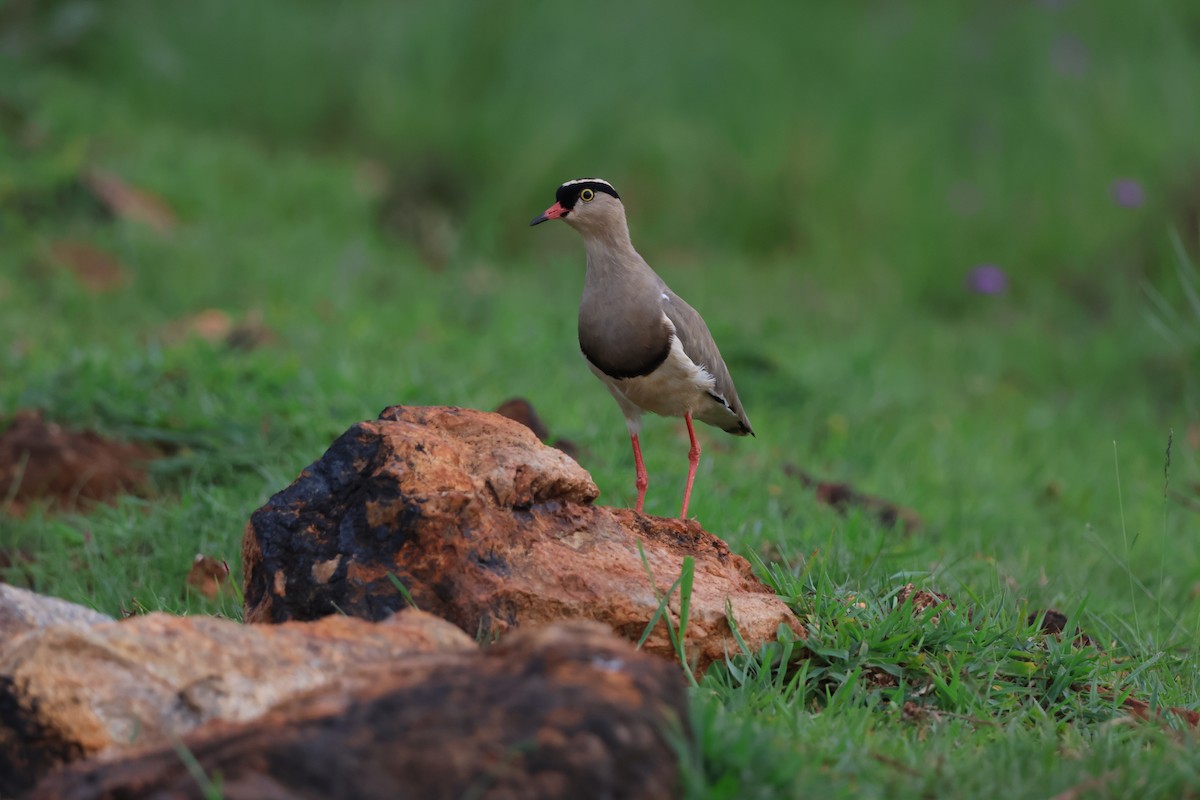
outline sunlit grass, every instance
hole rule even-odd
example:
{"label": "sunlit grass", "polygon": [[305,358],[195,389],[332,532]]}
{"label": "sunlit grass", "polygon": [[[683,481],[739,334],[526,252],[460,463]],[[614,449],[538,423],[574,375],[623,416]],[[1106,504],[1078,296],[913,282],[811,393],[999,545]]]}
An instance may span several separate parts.
{"label": "sunlit grass", "polygon": [[[571,232],[525,228],[562,179],[600,172],[628,197],[637,245],[675,289],[707,316],[759,434],[749,442],[706,429],[692,513],[744,556],[805,621],[809,639],[737,656],[700,679],[692,694],[696,740],[682,747],[691,796],[1049,796],[1093,780],[1100,796],[1196,794],[1195,740],[1176,720],[1133,724],[1119,706],[1128,693],[1160,706],[1197,708],[1200,541],[1190,487],[1199,480],[1194,246],[1171,201],[1196,151],[1200,57],[1186,38],[1188,6],[1131,15],[1119,4],[1035,4],[918,11],[900,6],[640,12],[634,21],[598,8],[424,7],[369,3],[353,13],[292,4],[215,4],[201,9],[116,2],[66,56],[6,64],[0,95],[20,108],[40,138],[27,150],[8,127],[0,152],[0,413],[36,407],[63,424],[157,444],[170,454],[154,465],[149,493],[80,514],[0,518],[0,549],[20,554],[4,578],[104,610],[241,615],[234,597],[208,602],[183,586],[197,551],[229,562],[237,582],[244,521],[349,426],[396,402],[492,408],[515,394],[529,398],[554,434],[575,441],[607,504],[633,503],[633,469],[619,409],[582,363],[574,334],[583,258]],[[169,235],[105,216],[73,183],[80,169],[95,163],[166,199],[182,221]],[[454,237],[445,263],[429,264],[420,242],[382,228],[374,168],[416,204],[446,204]],[[688,443],[679,420],[648,419],[642,442],[651,480],[646,510],[671,516],[682,498]],[[925,524],[907,535],[857,511],[841,517],[786,472],[786,463],[914,508]],[[131,276],[127,286],[93,296],[48,258],[50,243],[69,237],[110,251]],[[260,316],[275,338],[254,350],[178,338],[171,326],[206,308]],[[1041,637],[1028,617],[1051,607],[1067,614],[1099,647]],[[908,582],[949,594],[955,608],[915,613],[896,594]],[[964,281],[977,264],[998,264],[1010,283],[1002,294],[975,294]],[[1113,202],[1113,182],[1135,176],[1145,203]]]}

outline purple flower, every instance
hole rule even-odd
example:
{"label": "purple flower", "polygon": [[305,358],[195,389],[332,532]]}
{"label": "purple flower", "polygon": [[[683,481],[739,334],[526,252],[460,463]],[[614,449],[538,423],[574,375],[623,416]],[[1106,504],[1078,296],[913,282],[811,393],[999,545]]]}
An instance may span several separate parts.
{"label": "purple flower", "polygon": [[985,264],[974,267],[967,275],[966,282],[967,288],[974,293],[992,295],[1004,293],[1008,285],[1008,279],[1006,273],[999,266],[991,264]]}
{"label": "purple flower", "polygon": [[1114,203],[1123,208],[1131,209],[1141,207],[1145,201],[1145,193],[1141,184],[1137,180],[1125,178],[1114,181],[1111,186],[1111,193]]}

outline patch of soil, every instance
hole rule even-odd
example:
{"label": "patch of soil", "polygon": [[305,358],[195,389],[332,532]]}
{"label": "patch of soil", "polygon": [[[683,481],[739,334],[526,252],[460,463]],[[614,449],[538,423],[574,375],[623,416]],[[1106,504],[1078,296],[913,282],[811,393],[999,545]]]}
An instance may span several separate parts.
{"label": "patch of soil", "polygon": [[115,174],[101,169],[89,169],[81,177],[82,183],[115,217],[146,225],[161,234],[170,233],[178,224],[178,218],[171,206],[161,197],[151,192],[134,186]]}
{"label": "patch of soil", "polygon": [[[1054,609],[1047,609],[1043,612],[1035,611],[1029,615],[1027,622],[1032,625],[1041,617],[1040,631],[1044,634],[1054,636],[1061,639],[1068,622],[1067,615]],[[1074,643],[1078,646],[1101,647],[1098,643],[1084,631],[1076,627],[1074,634]]]}
{"label": "patch of soil", "polygon": [[159,455],[154,451],[141,445],[110,440],[92,431],[70,431],[55,423],[45,421],[40,411],[20,411],[15,414],[0,437],[0,507],[13,516],[22,516],[31,504],[42,502],[59,511],[75,510],[99,502],[107,502],[119,495],[140,492],[146,485],[145,463]]}
{"label": "patch of soil", "polygon": [[55,242],[50,249],[54,260],[68,267],[80,283],[93,295],[118,288],[128,282],[128,273],[115,257],[101,249],[86,243],[62,240]]}
{"label": "patch of soil", "polygon": [[157,335],[168,345],[180,345],[192,338],[198,338],[216,345],[224,345],[233,350],[249,351],[274,343],[277,339],[275,332],[266,325],[261,309],[250,309],[239,322],[226,311],[214,308],[209,308],[167,324]]}
{"label": "patch of soil", "polygon": [[905,534],[910,534],[923,527],[923,521],[919,515],[911,509],[881,498],[866,494],[846,483],[820,480],[792,464],[784,464],[784,472],[789,476],[797,478],[804,487],[815,489],[816,497],[819,502],[831,506],[844,515],[852,508],[860,508],[873,515],[886,527],[900,527]]}
{"label": "patch of soil", "polygon": [[[929,589],[917,589],[911,581],[901,588],[897,594],[896,600],[898,605],[902,605],[912,599],[913,616],[919,616],[930,608],[946,605],[949,610],[953,611],[955,607],[953,602],[949,596]],[[940,615],[936,615],[932,619],[936,624]]]}

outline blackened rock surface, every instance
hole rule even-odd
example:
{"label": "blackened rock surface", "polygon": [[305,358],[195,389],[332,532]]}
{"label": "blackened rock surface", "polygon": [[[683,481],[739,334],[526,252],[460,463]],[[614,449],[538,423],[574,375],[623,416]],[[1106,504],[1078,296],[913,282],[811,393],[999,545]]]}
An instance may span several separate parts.
{"label": "blackened rock surface", "polygon": [[[686,693],[677,667],[640,652],[595,623],[573,622],[522,632],[483,652],[443,654],[415,669],[381,673],[377,686],[349,691],[326,689],[288,701],[263,718],[247,724],[218,723],[185,738],[183,744],[208,776],[220,776],[220,792],[226,800],[361,798],[365,800],[402,798],[508,800],[615,798],[658,800],[678,795],[676,745],[687,737]],[[172,747],[163,747],[113,763],[83,763],[45,779],[30,796],[31,800],[116,800],[120,798],[203,798],[203,790]]]}

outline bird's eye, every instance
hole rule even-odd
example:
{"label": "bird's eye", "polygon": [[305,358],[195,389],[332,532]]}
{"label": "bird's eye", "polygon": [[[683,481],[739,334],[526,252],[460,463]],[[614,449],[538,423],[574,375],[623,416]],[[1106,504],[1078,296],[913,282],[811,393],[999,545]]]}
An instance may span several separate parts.
{"label": "bird's eye", "polygon": [[585,202],[590,202],[594,197],[594,191],[590,189],[583,189],[580,194],[580,198]]}

